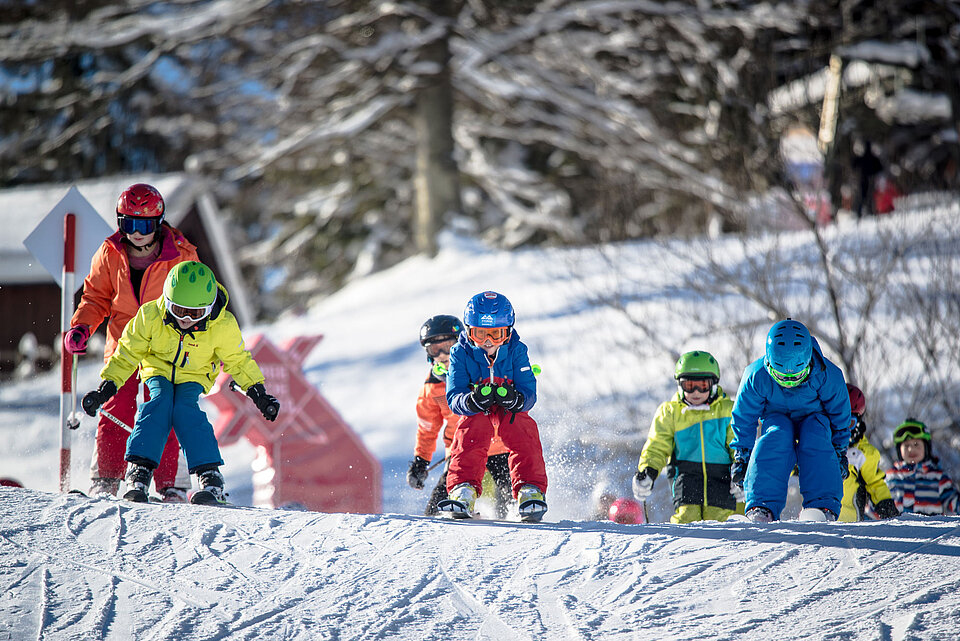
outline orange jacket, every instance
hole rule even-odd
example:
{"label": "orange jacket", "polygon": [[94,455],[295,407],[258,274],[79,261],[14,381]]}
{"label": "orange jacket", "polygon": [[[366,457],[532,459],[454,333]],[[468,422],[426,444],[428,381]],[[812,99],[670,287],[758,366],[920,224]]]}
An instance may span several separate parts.
{"label": "orange jacket", "polygon": [[[416,407],[418,426],[416,438],[415,455],[428,461],[432,459],[436,447],[437,437],[443,429],[444,448],[448,453],[455,431],[463,417],[455,414],[450,409],[445,398],[446,384],[431,373],[422,388],[417,400]],[[488,456],[509,452],[496,432],[488,452]]]}
{"label": "orange jacket", "polygon": [[136,314],[142,303],[160,298],[163,294],[163,287],[167,274],[176,264],[188,260],[198,260],[196,249],[177,229],[164,224],[162,228],[161,252],[156,261],[145,270],[139,293],[134,292],[128,257],[121,240],[123,235],[118,231],[104,241],[92,259],[90,273],[84,280],[83,293],[80,303],[71,321],[71,326],[87,325],[93,333],[105,318],[109,317],[104,357],[105,363],[117,348],[117,344],[125,326]]}

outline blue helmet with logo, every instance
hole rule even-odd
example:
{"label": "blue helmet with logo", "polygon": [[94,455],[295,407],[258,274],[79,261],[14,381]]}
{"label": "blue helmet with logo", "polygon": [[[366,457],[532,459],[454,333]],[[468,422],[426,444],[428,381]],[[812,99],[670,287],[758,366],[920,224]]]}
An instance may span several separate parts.
{"label": "blue helmet with logo", "polygon": [[515,315],[513,307],[509,300],[503,295],[492,291],[486,291],[473,296],[467,304],[464,311],[463,318],[464,324],[470,327],[513,327],[515,319]]}
{"label": "blue helmet with logo", "polygon": [[764,364],[768,372],[777,383],[784,387],[794,387],[804,382],[809,374],[812,355],[812,340],[809,332],[803,324],[790,318],[772,325],[767,337]]}

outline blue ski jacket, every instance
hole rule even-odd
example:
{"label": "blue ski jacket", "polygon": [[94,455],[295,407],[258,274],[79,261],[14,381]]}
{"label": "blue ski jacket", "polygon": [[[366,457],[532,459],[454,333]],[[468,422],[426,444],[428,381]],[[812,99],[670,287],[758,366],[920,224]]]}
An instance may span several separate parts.
{"label": "blue ski jacket", "polygon": [[738,394],[732,411],[734,439],[731,445],[736,449],[752,451],[756,440],[758,423],[768,414],[777,413],[786,415],[797,425],[806,417],[816,413],[824,413],[830,424],[832,433],[831,440],[835,449],[846,449],[848,445],[852,418],[848,393],[842,371],[835,365],[823,356],[820,346],[814,338],[811,371],[806,381],[795,388],[785,388],[776,383],[767,371],[762,357],[753,362],[745,369]]}
{"label": "blue ski jacket", "polygon": [[[491,374],[491,366],[484,350],[471,344],[464,330],[451,350],[446,385],[446,397],[449,407],[455,414],[467,416],[476,413],[467,409],[464,400],[472,391],[474,384],[489,381]],[[517,332],[513,329],[510,339],[500,347],[493,363],[494,382],[510,381],[524,397],[524,405],[520,411],[529,411],[536,402],[536,379],[529,360],[527,347],[520,339]]]}

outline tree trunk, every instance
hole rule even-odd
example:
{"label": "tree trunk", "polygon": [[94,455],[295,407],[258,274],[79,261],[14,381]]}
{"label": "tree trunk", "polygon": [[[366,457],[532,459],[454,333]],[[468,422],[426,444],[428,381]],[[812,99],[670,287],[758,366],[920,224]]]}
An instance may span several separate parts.
{"label": "tree trunk", "polygon": [[418,251],[433,257],[437,251],[437,233],[441,227],[446,212],[460,212],[459,171],[453,156],[454,146],[452,129],[453,123],[453,92],[448,65],[450,57],[448,42],[444,39],[429,46],[423,53],[423,59],[438,64],[441,69],[418,94],[416,107],[417,159],[415,183],[416,191],[416,207],[415,236]]}

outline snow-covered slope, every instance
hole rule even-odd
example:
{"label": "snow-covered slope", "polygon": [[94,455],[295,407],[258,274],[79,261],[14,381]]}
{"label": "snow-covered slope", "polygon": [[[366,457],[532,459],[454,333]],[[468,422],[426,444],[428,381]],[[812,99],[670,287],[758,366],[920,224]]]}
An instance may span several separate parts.
{"label": "snow-covered slope", "polygon": [[753,639],[956,639],[960,603],[960,519],[906,517],[893,522],[852,524],[781,523],[768,525],[734,523],[625,525],[566,521],[537,524],[440,521],[420,516],[324,514],[189,506],[144,505],[0,487],[0,639],[148,639],[152,641],[196,639],[396,639],[448,641],[462,639],[532,640]]}

